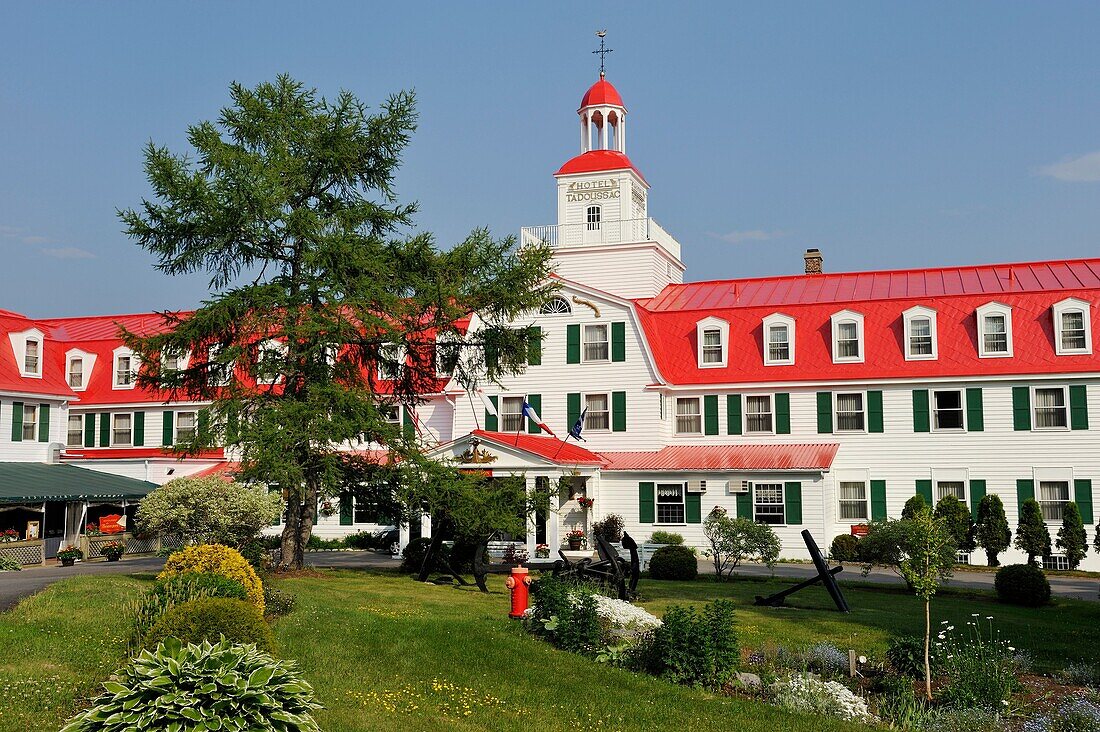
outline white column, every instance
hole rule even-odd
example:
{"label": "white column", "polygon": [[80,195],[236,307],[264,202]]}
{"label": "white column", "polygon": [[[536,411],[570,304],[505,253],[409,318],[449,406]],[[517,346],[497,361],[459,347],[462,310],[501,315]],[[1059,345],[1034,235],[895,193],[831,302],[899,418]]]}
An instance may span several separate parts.
{"label": "white column", "polygon": [[600,149],[604,150],[608,150],[608,133],[609,123],[606,112],[602,117],[602,125],[600,129],[601,136]]}
{"label": "white column", "polygon": [[618,135],[619,151],[625,154],[625,113],[620,112],[619,116]]}
{"label": "white column", "polygon": [[399,526],[399,536],[396,556],[400,556],[404,549],[408,544],[410,540],[410,529],[409,524],[402,522]]}
{"label": "white column", "polygon": [[562,500],[557,487],[558,476],[550,476],[550,501],[547,525],[547,543],[550,549],[551,559],[558,559],[557,551],[561,548],[560,534],[561,520],[560,508]]}
{"label": "white column", "polygon": [[421,513],[421,537],[431,538],[432,532],[431,516],[426,513]]}
{"label": "white column", "polygon": [[[536,536],[536,516],[532,514],[527,517],[526,545],[527,557],[534,558],[537,545]],[[533,498],[536,487],[536,477],[526,477],[525,482],[526,492],[529,500]]]}
{"label": "white column", "polygon": [[587,116],[582,114],[579,121],[580,123],[580,134],[581,138],[580,140],[581,144],[580,151],[583,153],[588,151],[588,127]]}

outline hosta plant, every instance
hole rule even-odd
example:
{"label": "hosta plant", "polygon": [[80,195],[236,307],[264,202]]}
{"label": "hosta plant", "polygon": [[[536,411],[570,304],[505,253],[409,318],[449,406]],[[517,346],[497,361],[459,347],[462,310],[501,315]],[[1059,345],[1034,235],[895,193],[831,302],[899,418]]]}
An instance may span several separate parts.
{"label": "hosta plant", "polygon": [[237,645],[224,640],[216,644],[207,643],[183,645],[175,639],[167,639],[153,651],[145,650],[104,685],[104,692],[92,702],[92,706],[69,721],[61,732],[156,732],[174,730],[223,730],[227,732],[321,732],[311,713],[320,706],[315,701],[312,687],[303,680],[292,662],[276,660],[251,645]]}

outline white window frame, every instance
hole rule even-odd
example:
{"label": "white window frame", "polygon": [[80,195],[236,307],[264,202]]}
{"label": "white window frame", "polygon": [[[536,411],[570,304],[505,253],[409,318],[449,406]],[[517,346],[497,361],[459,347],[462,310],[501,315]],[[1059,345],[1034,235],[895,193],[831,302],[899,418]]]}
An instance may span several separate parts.
{"label": "white window frame", "polygon": [[[83,414],[69,412],[67,416],[66,435],[65,447],[83,447],[85,419]],[[75,419],[79,428],[75,431],[78,439],[74,442],[70,439],[74,432],[72,425]]]}
{"label": "white window frame", "polygon": [[402,418],[402,405],[398,404],[391,404],[387,405],[383,405],[379,408],[384,412],[392,409],[394,417],[392,419],[384,414],[383,415],[383,420],[390,424],[399,426],[403,423]]}
{"label": "white window frame", "polygon": [[[388,381],[401,379],[405,369],[408,355],[403,345],[392,343],[384,343],[379,346],[379,357],[376,371],[378,379]],[[397,365],[396,371],[390,371],[386,361],[391,361]]]}
{"label": "white window frame", "polygon": [[[609,323],[581,324],[581,363],[606,363],[610,362],[611,343],[611,329]],[[589,343],[595,344],[603,343],[606,349],[607,356],[603,358],[588,358],[588,347]],[[605,340],[601,341],[590,341],[587,336],[590,328],[595,329],[603,328],[605,336]]]}
{"label": "white window frame", "polygon": [[[539,315],[567,315],[572,313],[572,306],[566,298],[561,296],[554,296],[547,301],[544,305],[540,307]],[[558,307],[558,303],[564,304],[564,309],[552,309]]]}
{"label": "white window frame", "polygon": [[[795,363],[795,322],[794,318],[781,313],[773,313],[762,320],[763,357],[764,366],[791,365]],[[770,337],[772,327],[785,327],[787,332],[788,358],[784,359],[775,359],[771,358]]]}
{"label": "white window frame", "polygon": [[[838,476],[835,483],[836,487],[837,507],[837,522],[841,524],[847,523],[852,524],[866,523],[871,520],[870,495],[870,489],[869,480],[864,476]],[[863,499],[842,497],[841,489],[843,484],[858,484],[863,487]],[[843,517],[843,504],[854,504],[863,503],[863,517]]]}
{"label": "white window frame", "polygon": [[[696,327],[697,359],[697,364],[700,369],[711,368],[725,368],[728,362],[729,340],[729,322],[718,317],[707,317],[697,322]],[[717,331],[719,339],[720,357],[718,361],[708,362],[704,361],[704,350],[705,334],[709,331]]]}
{"label": "white window frame", "polygon": [[[454,371],[454,367],[457,366],[462,354],[462,348],[461,343],[455,336],[447,334],[441,337],[437,337],[434,346],[435,352],[434,356],[436,376],[442,378],[452,378]],[[443,357],[449,349],[453,351],[450,355],[454,357],[454,366],[449,369],[443,368],[444,359]]]}
{"label": "white window frame", "polygon": [[[670,481],[668,482],[660,482],[655,484],[654,505],[654,525],[673,526],[681,526],[686,524],[686,503],[687,485],[683,482]],[[660,506],[678,506],[681,512],[682,520],[678,521],[660,521]],[[666,488],[678,487],[680,492],[680,502],[669,501],[661,502],[661,491],[662,487]]]}
{"label": "white window frame", "polygon": [[[1091,307],[1089,302],[1076,298],[1068,298],[1052,305],[1052,314],[1055,337],[1055,349],[1057,355],[1092,355],[1091,322]],[[1080,312],[1082,316],[1084,335],[1084,348],[1064,348],[1063,343],[1063,316],[1072,312]]]}
{"label": "white window frame", "polygon": [[[832,363],[864,363],[866,354],[866,347],[864,335],[864,316],[860,313],[848,309],[831,315],[832,347]],[[858,351],[857,356],[839,356],[839,337],[840,325],[854,323],[856,331],[856,340]]]}
{"label": "white window frame", "polygon": [[[510,394],[512,395],[500,395],[498,402],[499,426],[500,431],[506,433],[520,432],[526,429],[526,422],[522,407],[525,397],[521,395]],[[509,402],[514,404],[518,401],[519,411],[505,411],[505,405]],[[506,420],[510,418],[514,419],[518,418],[519,422],[519,427],[506,425]]]}
{"label": "white window frame", "polygon": [[[33,403],[25,403],[23,407],[22,420],[22,437],[23,441],[33,441],[37,439],[38,428],[38,424],[41,414],[40,409],[40,405]],[[28,417],[32,418],[28,421]]]}
{"label": "white window frame", "polygon": [[[702,401],[702,397],[675,397],[673,420],[674,418],[674,433],[677,435],[701,435],[703,431],[703,424]],[[697,413],[690,415],[682,415],[693,417],[698,420],[698,430],[690,431],[681,431],[679,420],[681,416],[679,406],[681,402],[695,402],[698,408]]]}
{"label": "white window frame", "polygon": [[[611,432],[611,394],[608,392],[588,392],[582,394],[582,413],[587,410],[583,428],[585,432]],[[607,426],[602,428],[590,426],[589,419],[593,413],[588,407],[589,398],[595,396],[602,396],[605,400],[606,406]]]}
{"label": "white window frame", "polygon": [[958,483],[962,485],[962,497],[958,499],[968,506],[970,499],[969,476],[969,469],[964,467],[935,467],[930,470],[929,476],[932,487],[932,508],[936,505],[942,497],[940,483]]}
{"label": "white window frame", "polygon": [[[80,391],[86,389],[85,378],[85,374],[84,359],[81,355],[75,354],[67,357],[66,362],[66,381],[71,390]],[[73,375],[79,373],[80,384],[76,385],[73,384]],[[73,366],[78,361],[80,365],[79,371],[74,371]]]}
{"label": "white window frame", "polygon": [[[905,359],[909,361],[922,360],[938,360],[938,339],[937,314],[935,310],[922,306],[915,306],[903,312]],[[929,323],[929,330],[931,342],[931,354],[920,354],[914,353],[912,348],[914,335],[912,330],[914,322],[921,319],[927,319]]]}
{"label": "white window frame", "polygon": [[587,231],[600,231],[602,224],[602,206],[598,205],[588,205],[585,210],[585,223]]}
{"label": "white window frame", "polygon": [[[1050,432],[1062,432],[1070,430],[1072,417],[1070,407],[1068,386],[1044,384],[1031,386],[1030,401],[1031,412],[1030,417],[1033,431]],[[1061,409],[1065,416],[1065,424],[1053,426],[1039,426],[1038,411],[1039,407],[1037,397],[1037,393],[1041,391],[1048,391],[1060,390],[1062,394],[1062,402]]]}
{"label": "white window frame", "polygon": [[[1041,508],[1051,501],[1044,501],[1042,494],[1042,483],[1065,483],[1067,487],[1068,502],[1074,501],[1074,471],[1072,467],[1038,467],[1033,469],[1032,474],[1035,500],[1040,504]],[[1058,518],[1047,519],[1044,512],[1044,522],[1051,526],[1060,526],[1062,519]]]}
{"label": "white window frame", "polygon": [[[30,337],[25,340],[22,367],[23,376],[34,377],[42,377],[43,355],[43,340],[40,338]],[[35,360],[34,369],[28,368],[27,362],[32,343],[34,345],[35,355]]]}
{"label": "white window frame", "polygon": [[[26,378],[42,378],[43,365],[45,356],[45,334],[37,328],[32,328],[25,331],[8,333],[9,341],[20,375]],[[36,342],[38,346],[38,368],[36,372],[26,370],[26,359],[27,343],[31,341]]]}
{"label": "white window frame", "polygon": [[[867,391],[851,391],[833,392],[833,412],[834,428],[837,433],[857,434],[862,434],[867,433],[868,423],[868,414]],[[840,427],[839,410],[838,412],[839,398],[842,395],[858,395],[861,397],[862,417],[863,426],[859,429],[843,429]]]}
{"label": "white window frame", "polygon": [[177,363],[175,369],[168,369],[166,361],[170,357],[170,354],[162,354],[161,359],[161,371],[172,370],[177,372],[185,370],[188,367],[190,354],[186,352],[176,356]]}
{"label": "white window frame", "polygon": [[[134,416],[133,412],[110,412],[111,420],[111,428],[110,443],[111,447],[132,447],[134,440]],[[117,418],[122,416],[128,417],[130,421],[129,426],[129,441],[124,443],[116,440],[116,434],[118,430],[116,426],[116,422]]]}
{"label": "white window frame", "polygon": [[[967,410],[965,389],[957,388],[953,388],[937,389],[933,388],[929,390],[929,410],[930,426],[933,432],[938,432],[957,433],[966,432],[968,428],[967,421]],[[959,395],[962,424],[962,428],[942,427],[937,426],[937,415],[938,411],[936,400],[936,394],[942,392],[955,392]]]}
{"label": "white window frame", "polygon": [[[746,435],[774,435],[776,423],[775,404],[774,394],[768,393],[766,394],[745,394],[744,400],[742,433]],[[749,400],[756,398],[766,398],[768,401],[768,410],[766,413],[769,417],[770,429],[766,430],[762,430],[750,429],[750,425],[749,418],[750,414],[748,406]],[[764,414],[764,412],[756,412],[752,414]]]}
{"label": "white window frame", "polygon": [[[80,392],[86,390],[90,380],[97,358],[96,354],[87,352],[79,349],[69,349],[65,354],[65,364],[66,370],[65,375],[66,383],[69,383],[69,370],[73,359],[80,359],[82,362],[82,385],[78,387],[69,386],[73,391]],[[113,374],[111,378],[113,380]]]}
{"label": "white window frame", "polygon": [[[991,302],[976,308],[978,348],[980,358],[1009,358],[1013,356],[1013,341],[1012,308],[999,302]],[[1006,351],[1004,352],[986,350],[986,318],[991,316],[1002,316],[1005,323]]]}
{"label": "white window frame", "polygon": [[276,339],[267,339],[257,344],[255,368],[256,369],[255,380],[258,385],[274,385],[282,382],[284,377],[282,374],[277,374],[272,377],[268,376],[261,376],[260,370],[264,362],[264,353],[267,352],[275,353],[280,359],[286,352],[286,347],[284,343]]}
{"label": "white window frame", "polygon": [[[175,444],[194,439],[198,429],[198,410],[184,410],[173,413],[173,432]],[[180,430],[180,416],[184,414],[190,414],[194,415],[194,419],[190,436],[182,436]]]}
{"label": "white window frame", "polygon": [[[785,499],[785,485],[783,481],[773,482],[754,482],[752,486],[752,502],[753,522],[762,523],[772,526],[787,526],[787,521]],[[759,489],[764,486],[770,490],[778,488],[779,496],[778,504],[772,501],[763,504],[759,500]],[[778,506],[781,511],[779,514],[771,513],[761,514],[757,509],[762,506]],[[765,521],[761,521],[760,515],[781,515],[782,520],[777,522]]]}
{"label": "white window frame", "polygon": [[[127,348],[121,347],[115,349],[112,353],[112,372],[111,376],[112,388],[116,390],[131,390],[135,388],[136,384],[136,376],[138,371],[136,355]],[[120,361],[124,358],[129,358],[129,379],[127,383],[120,382],[119,377]]]}
{"label": "white window frame", "polygon": [[208,376],[211,368],[218,368],[220,373],[216,375],[211,384],[215,386],[228,386],[232,381],[235,374],[236,362],[232,361],[222,364],[217,361],[220,354],[223,349],[219,344],[212,344],[207,350]]}

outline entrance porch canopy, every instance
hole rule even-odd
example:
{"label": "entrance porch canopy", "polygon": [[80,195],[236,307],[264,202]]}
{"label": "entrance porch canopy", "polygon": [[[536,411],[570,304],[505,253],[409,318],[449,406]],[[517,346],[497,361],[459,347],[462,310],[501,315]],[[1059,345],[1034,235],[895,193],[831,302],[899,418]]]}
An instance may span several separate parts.
{"label": "entrance porch canopy", "polygon": [[157,486],[153,483],[64,464],[24,463],[0,462],[0,504],[32,502],[39,503],[50,501],[87,501],[94,502],[143,498]]}

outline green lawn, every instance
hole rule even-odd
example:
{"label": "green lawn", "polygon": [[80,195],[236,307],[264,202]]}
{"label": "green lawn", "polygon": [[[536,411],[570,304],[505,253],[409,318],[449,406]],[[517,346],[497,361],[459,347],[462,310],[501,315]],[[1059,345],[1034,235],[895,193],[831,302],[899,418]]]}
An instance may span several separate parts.
{"label": "green lawn", "polygon": [[[298,609],[275,624],[280,656],[297,659],[326,708],[317,716],[326,732],[361,730],[674,730],[843,730],[850,725],[792,716],[773,707],[682,688],[607,667],[549,647],[506,618],[508,604],[501,577],[489,580],[492,593],[419,584],[396,574],[333,571],[323,577],[278,580],[275,585],[298,595]],[[0,731],[54,730],[123,658],[126,620],[120,609],[148,580],[98,575],[63,581],[0,616]],[[728,597],[737,601],[743,645],[756,648],[777,643],[797,647],[824,640],[878,655],[892,632],[918,632],[921,614],[914,598],[879,587],[845,587],[853,612],[849,617],[834,612],[823,590],[804,591],[793,600],[800,609],[753,608],[752,597],[783,587],[781,582],[740,579],[730,584],[642,581],[643,604],[658,614],[668,605]],[[1100,604],[1066,600],[1036,611],[1001,606],[985,595],[948,593],[933,602],[934,617],[959,624],[975,613],[994,616],[1004,635],[1031,652],[1043,667],[1054,668],[1074,659],[1092,659],[1100,641]]]}

